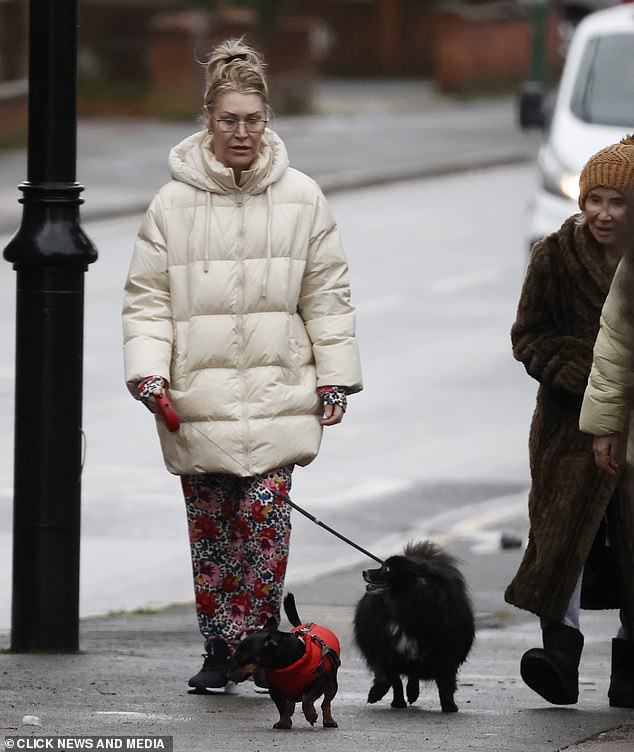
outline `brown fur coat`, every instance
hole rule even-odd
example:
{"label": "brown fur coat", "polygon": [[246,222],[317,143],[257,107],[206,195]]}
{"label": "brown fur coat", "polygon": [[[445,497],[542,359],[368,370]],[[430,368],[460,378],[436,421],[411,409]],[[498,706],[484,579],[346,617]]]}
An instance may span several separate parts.
{"label": "brown fur coat", "polygon": [[[529,451],[532,482],[529,498],[530,532],[528,546],[518,571],[506,590],[505,598],[509,603],[548,619],[559,620],[564,616],[573,590],[588,557],[611,500],[610,515],[622,503],[616,493],[618,480],[599,470],[594,464],[591,436],[580,431],[578,425],[581,403],[591,365],[593,347],[598,330],[601,310],[611,282],[612,272],[604,260],[603,252],[586,227],[577,225],[571,217],[554,233],[538,243],[532,252],[511,336],[514,356],[539,383],[536,405],[530,429]],[[614,607],[614,603],[595,601],[590,607]],[[625,545],[633,546],[633,536]],[[634,601],[622,594],[621,600]],[[588,606],[582,594],[582,607]],[[612,544],[617,542],[611,531]]]}

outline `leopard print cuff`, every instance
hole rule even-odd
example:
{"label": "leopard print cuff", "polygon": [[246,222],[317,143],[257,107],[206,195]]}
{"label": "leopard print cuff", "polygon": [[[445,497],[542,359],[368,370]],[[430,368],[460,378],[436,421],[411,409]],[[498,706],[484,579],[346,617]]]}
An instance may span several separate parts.
{"label": "leopard print cuff", "polygon": [[344,387],[336,386],[325,386],[318,388],[318,392],[322,400],[324,408],[327,405],[340,405],[345,414],[347,407],[347,395]]}
{"label": "leopard print cuff", "polygon": [[167,385],[164,379],[159,376],[149,376],[141,381],[137,386],[138,393],[141,401],[147,406],[150,398],[158,390],[165,390]]}

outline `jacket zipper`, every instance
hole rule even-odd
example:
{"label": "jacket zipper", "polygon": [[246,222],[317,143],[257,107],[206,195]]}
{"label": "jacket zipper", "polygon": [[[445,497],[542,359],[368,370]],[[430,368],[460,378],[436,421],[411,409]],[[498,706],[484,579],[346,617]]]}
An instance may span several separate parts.
{"label": "jacket zipper", "polygon": [[244,360],[245,346],[244,320],[245,260],[245,201],[243,192],[237,189],[235,197],[236,206],[239,211],[239,217],[237,257],[239,263],[238,296],[238,332],[239,338],[238,369],[241,382],[242,400],[242,423],[244,427],[243,441],[245,456],[245,467],[251,468],[250,454],[249,416],[248,409],[246,377],[246,370]]}

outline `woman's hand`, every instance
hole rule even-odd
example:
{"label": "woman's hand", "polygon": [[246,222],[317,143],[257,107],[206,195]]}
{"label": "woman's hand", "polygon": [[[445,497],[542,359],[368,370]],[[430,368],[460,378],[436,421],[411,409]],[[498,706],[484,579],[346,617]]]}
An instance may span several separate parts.
{"label": "woman's hand", "polygon": [[164,394],[167,386],[165,381],[162,377],[156,376],[149,376],[142,380],[137,386],[140,400],[153,414],[157,414],[158,410],[157,399]]}
{"label": "woman's hand", "polygon": [[328,426],[338,424],[343,420],[344,412],[343,408],[337,404],[329,404],[324,406],[323,414],[320,423],[323,426]]}
{"label": "woman's hand", "polygon": [[157,376],[151,376],[141,381],[137,386],[140,399],[146,407],[164,423],[170,432],[178,431],[180,424],[180,418],[174,410],[167,394],[168,383],[161,377]]}
{"label": "woman's hand", "polygon": [[319,423],[323,426],[328,426],[337,424],[342,422],[345,413],[347,405],[346,391],[344,387],[338,386],[324,386],[317,389],[318,393],[322,399],[323,407],[323,412]]}
{"label": "woman's hand", "polygon": [[620,469],[621,450],[622,450],[620,433],[614,433],[602,436],[595,436],[593,442],[593,452],[596,465],[604,471],[612,475],[616,475]]}

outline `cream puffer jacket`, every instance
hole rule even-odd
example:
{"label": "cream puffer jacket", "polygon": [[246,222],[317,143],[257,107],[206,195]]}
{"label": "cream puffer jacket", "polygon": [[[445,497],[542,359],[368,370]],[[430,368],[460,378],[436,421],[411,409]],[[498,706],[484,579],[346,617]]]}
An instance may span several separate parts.
{"label": "cream puffer jacket", "polygon": [[291,464],[308,464],[317,454],[321,439],[321,402],[316,393],[317,386],[340,385],[352,394],[363,388],[355,332],[355,310],[351,304],[347,264],[334,220],[320,188],[312,179],[289,167],[286,149],[277,135],[267,128],[259,156],[237,185],[232,171],[217,161],[211,151],[211,137],[205,132],[195,133],[170,151],[171,180],[154,197],[139,231],[126,284],[123,314],[125,380],[135,398],[137,382],[152,374],[167,379],[172,402],[182,424],[175,434],[157,421],[165,465],[177,475],[222,472],[246,477]]}
{"label": "cream puffer jacket", "polygon": [[[634,279],[634,265],[629,257],[624,257],[617,268],[601,314],[600,329],[594,346],[592,366],[583,400],[579,423],[581,431],[598,436],[629,431],[634,387],[634,302],[630,293]],[[628,456],[633,447],[628,447]],[[630,434],[630,443],[634,437]]]}

